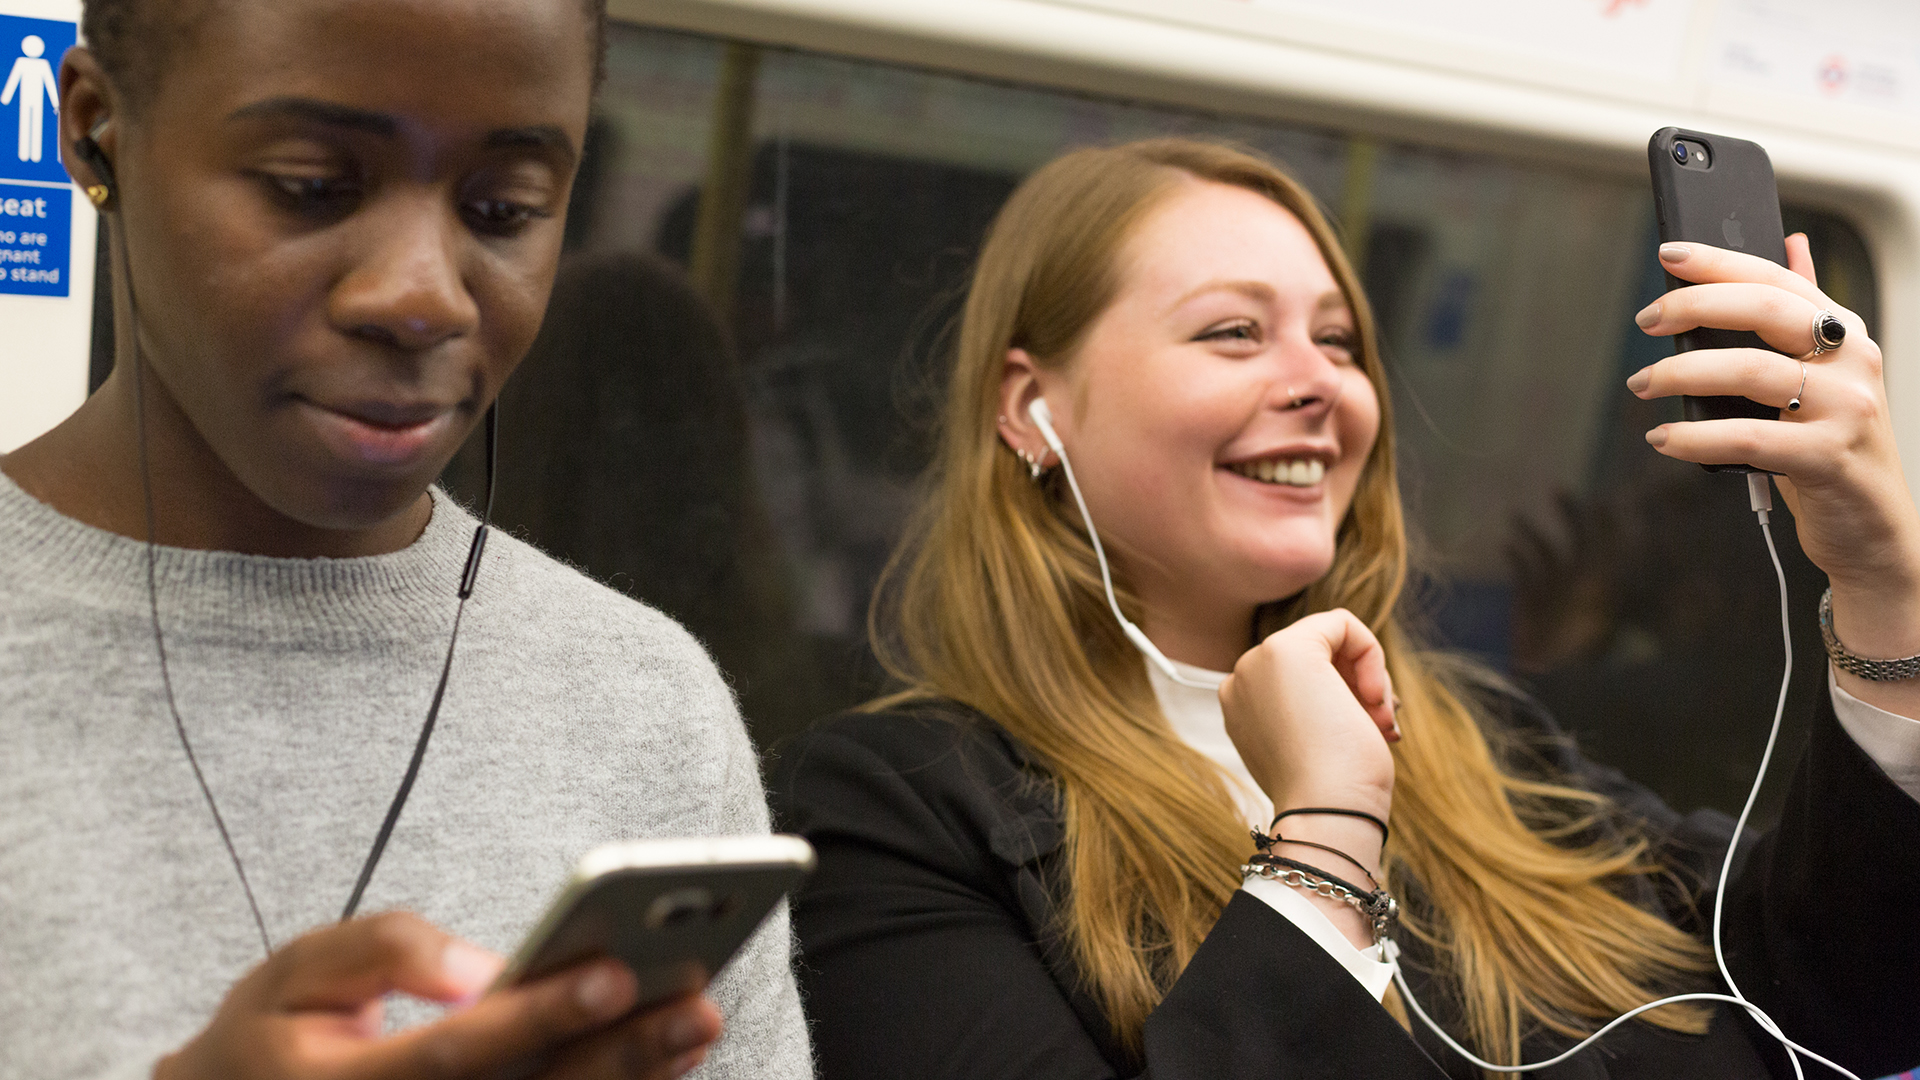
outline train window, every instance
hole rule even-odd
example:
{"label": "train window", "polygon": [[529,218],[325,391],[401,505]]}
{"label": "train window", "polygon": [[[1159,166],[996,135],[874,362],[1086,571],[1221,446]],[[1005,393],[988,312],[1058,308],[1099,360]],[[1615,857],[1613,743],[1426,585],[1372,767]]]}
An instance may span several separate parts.
{"label": "train window", "polygon": [[[1739,481],[1659,458],[1641,435],[1678,408],[1638,402],[1622,381],[1668,348],[1635,332],[1630,315],[1660,291],[1646,181],[1506,158],[1374,141],[1346,133],[1116,101],[621,25],[568,226],[568,252],[541,341],[504,398],[499,521],[599,578],[677,616],[713,649],[763,746],[875,691],[880,677],[864,647],[865,606],[925,463],[943,339],[985,225],[1023,174],[1074,146],[1175,132],[1235,139],[1279,158],[1318,195],[1347,238],[1382,321],[1430,631],[1441,643],[1478,654],[1543,699],[1590,749],[1683,805],[1737,806],[1757,762],[1778,681],[1772,572]],[[1790,207],[1789,226],[1810,232],[1825,287],[1875,324],[1875,275],[1862,237],[1841,217]],[[1796,612],[1796,717],[1826,685],[1812,612],[1822,582],[1781,527]],[[466,452],[447,476],[455,490],[474,495],[477,459]]]}

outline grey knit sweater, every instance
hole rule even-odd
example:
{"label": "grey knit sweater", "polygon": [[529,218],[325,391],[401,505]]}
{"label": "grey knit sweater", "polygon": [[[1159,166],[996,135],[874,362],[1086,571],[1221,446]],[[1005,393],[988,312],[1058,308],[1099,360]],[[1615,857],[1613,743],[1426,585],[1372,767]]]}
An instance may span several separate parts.
{"label": "grey knit sweater", "polygon": [[[240,886],[166,712],[147,607],[144,546],[59,515],[0,474],[0,1079],[137,1077],[206,1024],[228,987],[263,956]],[[766,831],[769,825],[757,764],[728,688],[700,646],[673,621],[496,532],[467,610],[446,700],[418,782],[363,902],[362,911],[406,909],[494,951],[511,952],[583,852],[608,839]],[[395,555],[345,560],[292,560],[159,548],[157,569],[162,624],[179,708],[277,945],[337,917],[410,755],[444,652],[473,519],[436,490],[432,520],[421,539]],[[810,1052],[789,964],[789,930],[782,910],[710,989],[729,1026],[699,1078],[810,1077]]]}

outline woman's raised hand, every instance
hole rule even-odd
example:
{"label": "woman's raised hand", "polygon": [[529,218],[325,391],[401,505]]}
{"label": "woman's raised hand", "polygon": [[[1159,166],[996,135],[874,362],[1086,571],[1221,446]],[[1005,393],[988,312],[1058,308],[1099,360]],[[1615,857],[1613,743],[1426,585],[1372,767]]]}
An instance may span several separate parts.
{"label": "woman's raised hand", "polygon": [[[684,997],[627,1018],[638,988],[630,971],[616,961],[593,962],[521,987],[481,996],[500,970],[501,960],[410,915],[395,913],[365,917],[309,933],[281,948],[234,986],[207,1028],[182,1050],[159,1063],[154,1080],[272,1077],[276,1080],[448,1080],[502,1076],[510,1066],[551,1053],[551,1065],[537,1075],[549,1078],[669,1080],[697,1066],[722,1027],[718,1009],[699,995]],[[394,991],[436,1001],[467,1005],[432,1024],[383,1038],[381,1000]]]}
{"label": "woman's raised hand", "polygon": [[1366,625],[1343,608],[1303,617],[1244,654],[1219,689],[1228,733],[1253,777],[1273,801],[1276,811],[1306,806],[1326,806],[1368,812],[1384,820],[1390,808],[1395,766],[1388,745],[1399,738],[1391,682],[1380,643]]}
{"label": "woman's raised hand", "polygon": [[[1666,456],[1707,464],[1744,463],[1781,475],[1775,480],[1796,522],[1802,549],[1831,578],[1836,636],[1856,654],[1885,659],[1920,653],[1920,517],[1903,475],[1882,376],[1882,355],[1858,316],[1835,303],[1818,289],[1805,235],[1788,238],[1788,268],[1752,255],[1696,244],[1665,244],[1659,252],[1663,266],[1672,274],[1694,284],[1673,290],[1638,315],[1636,322],[1650,335],[1672,335],[1698,327],[1753,331],[1778,352],[1758,349],[1700,350],[1673,355],[1633,375],[1627,387],[1642,399],[1676,395],[1739,395],[1782,410],[1777,419],[1725,419],[1665,424],[1648,433],[1648,441]],[[1895,683],[1872,684],[1841,674],[1850,691],[1891,711],[1919,716],[1920,686]],[[1813,319],[1821,310],[1832,310],[1848,330],[1840,346],[1813,357]],[[1798,396],[1800,409],[1785,409]]]}

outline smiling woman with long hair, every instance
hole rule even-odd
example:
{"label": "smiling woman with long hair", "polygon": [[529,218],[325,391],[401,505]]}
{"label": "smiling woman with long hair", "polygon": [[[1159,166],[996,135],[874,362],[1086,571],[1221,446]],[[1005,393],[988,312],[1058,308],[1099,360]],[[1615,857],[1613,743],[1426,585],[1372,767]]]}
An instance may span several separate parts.
{"label": "smiling woman with long hair", "polygon": [[[820,726],[784,753],[775,807],[820,848],[821,870],[796,901],[805,990],[826,1077],[1404,1076],[1475,1071],[1409,1017],[1368,919],[1331,882],[1398,897],[1400,964],[1417,999],[1476,1054],[1502,1062],[1539,1061],[1635,1006],[1676,991],[1720,988],[1703,927],[1731,822],[1716,814],[1683,815],[1571,751],[1536,707],[1410,638],[1402,620],[1407,557],[1384,372],[1365,298],[1329,227],[1302,188],[1270,163],[1226,146],[1166,139],[1066,155],[1025,181],[987,236],[962,317],[937,456],[922,504],[874,600],[872,640],[899,691]],[[1920,954],[1912,933],[1889,942],[1824,883],[1915,872],[1920,807],[1855,746],[1825,700],[1786,825],[1751,853],[1729,891],[1728,953],[1736,979],[1798,1039],[1857,1068],[1885,1072],[1920,1061],[1920,1019],[1895,989]],[[1920,527],[1892,455],[1876,353],[1854,322],[1847,349],[1822,369],[1835,406],[1762,451],[1743,434],[1677,424],[1656,434],[1677,458],[1754,461],[1800,482],[1797,521],[1878,656],[1920,651]],[[1739,1010],[1690,1003],[1649,1012],[1580,1064],[1620,1077],[1784,1074],[1785,1063]],[[1663,255],[1676,275],[1711,284],[1670,294],[1644,327],[1665,335],[1701,322],[1757,329],[1786,348],[1824,301],[1806,279],[1738,255],[1703,249]],[[1784,373],[1754,367],[1738,388],[1695,361],[1656,364],[1636,393],[1740,393],[1784,405]],[[1913,685],[1853,683],[1833,696],[1861,730],[1920,714]],[[1165,658],[1145,656],[1112,610],[1087,519],[1105,544],[1119,610]],[[1265,844],[1292,876],[1248,876],[1250,829],[1285,837]],[[1805,436],[1854,446],[1840,471]],[[1883,835],[1857,847],[1832,843],[1870,819]],[[1896,924],[1920,912],[1914,897],[1898,896]],[[1865,522],[1880,546],[1843,532]]]}

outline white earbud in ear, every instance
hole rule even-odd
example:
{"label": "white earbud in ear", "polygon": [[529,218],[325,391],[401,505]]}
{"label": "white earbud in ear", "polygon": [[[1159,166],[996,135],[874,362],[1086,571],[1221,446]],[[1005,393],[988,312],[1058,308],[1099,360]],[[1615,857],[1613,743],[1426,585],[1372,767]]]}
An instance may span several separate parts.
{"label": "white earbud in ear", "polygon": [[1040,431],[1045,442],[1057,454],[1064,456],[1063,444],[1053,426],[1050,408],[1043,397],[1036,397],[1028,406],[1028,414]]}

